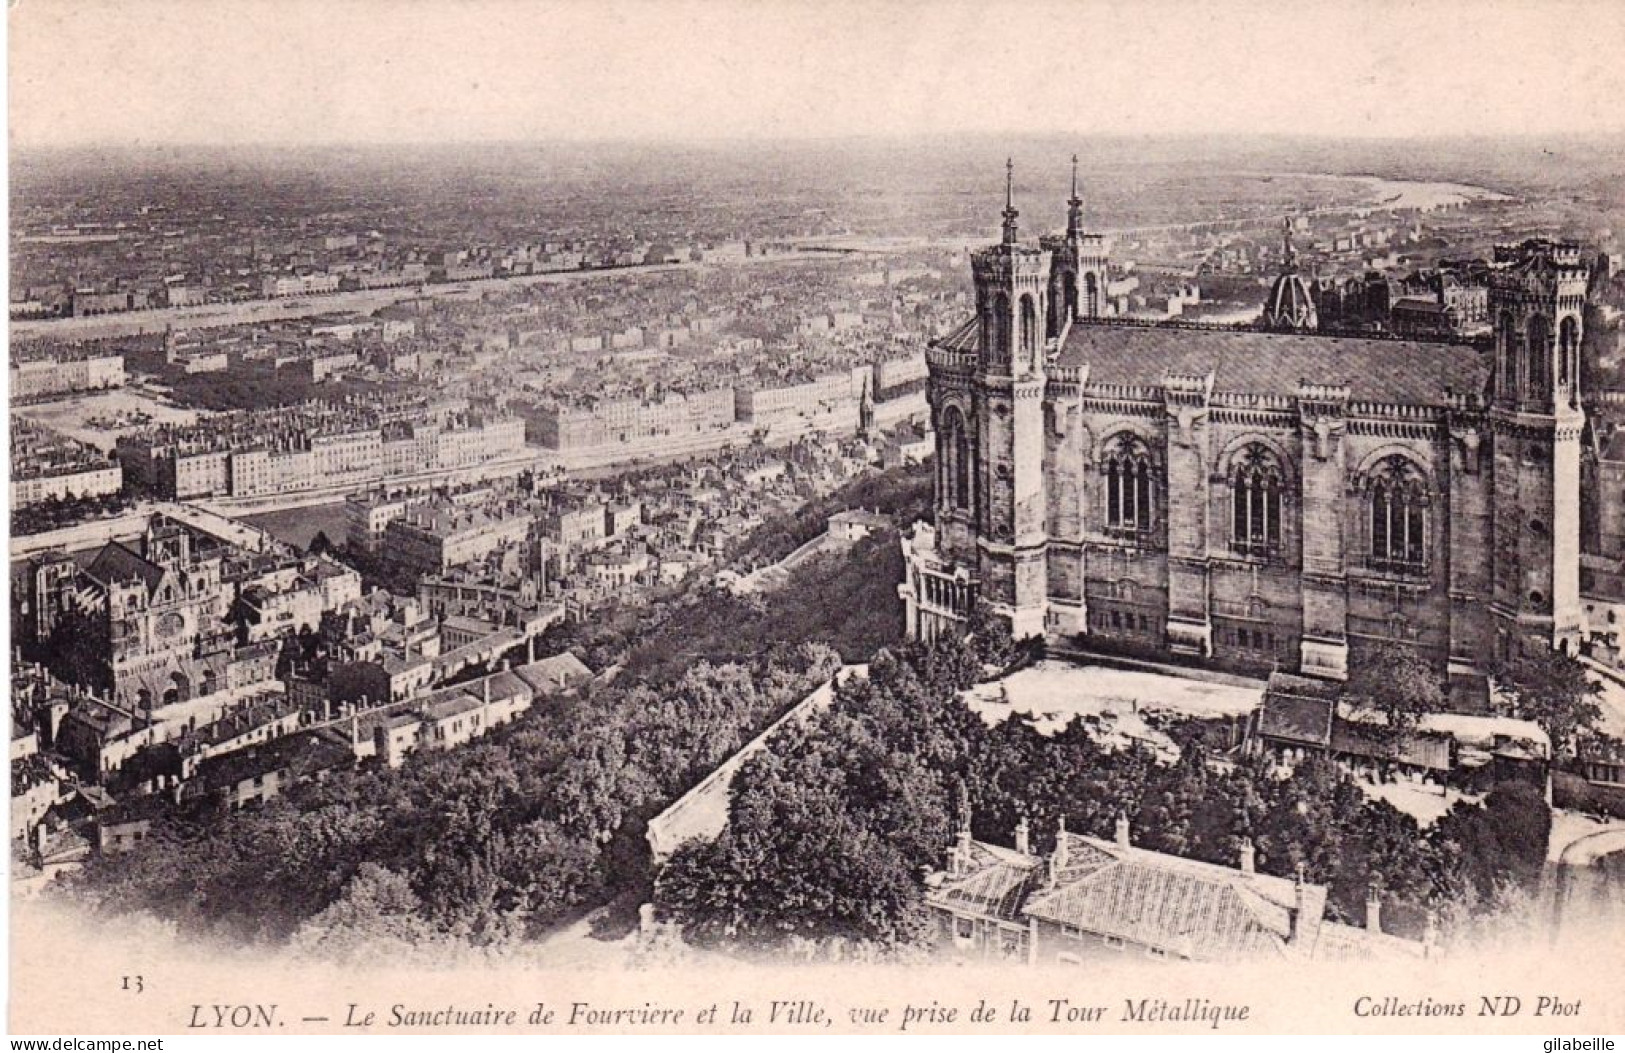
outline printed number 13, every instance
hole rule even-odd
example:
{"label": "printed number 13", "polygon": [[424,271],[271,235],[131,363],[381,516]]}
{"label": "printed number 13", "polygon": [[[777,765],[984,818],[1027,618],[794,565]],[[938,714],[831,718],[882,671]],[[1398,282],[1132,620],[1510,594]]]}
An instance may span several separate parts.
{"label": "printed number 13", "polygon": [[122,977],[122,989],[128,991],[132,991],[136,993],[140,993],[144,992],[144,986],[143,977],[139,975]]}

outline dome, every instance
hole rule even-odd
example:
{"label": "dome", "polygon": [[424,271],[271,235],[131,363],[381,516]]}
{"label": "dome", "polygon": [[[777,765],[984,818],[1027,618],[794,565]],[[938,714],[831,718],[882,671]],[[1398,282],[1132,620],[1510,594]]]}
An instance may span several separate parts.
{"label": "dome", "polygon": [[1282,274],[1278,277],[1266,302],[1263,319],[1266,327],[1273,329],[1313,329],[1317,327],[1317,316],[1315,304],[1309,288],[1303,277],[1294,271]]}
{"label": "dome", "polygon": [[1263,321],[1266,327],[1272,329],[1317,329],[1317,316],[1314,300],[1308,285],[1298,272],[1291,236],[1291,220],[1286,218],[1283,222],[1283,259],[1281,272],[1272,289],[1265,306]]}

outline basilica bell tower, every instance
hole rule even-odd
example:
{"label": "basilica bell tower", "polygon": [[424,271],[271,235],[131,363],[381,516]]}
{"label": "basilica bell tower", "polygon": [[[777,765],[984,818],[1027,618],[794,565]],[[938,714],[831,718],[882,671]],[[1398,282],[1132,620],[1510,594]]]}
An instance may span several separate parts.
{"label": "basilica bell tower", "polygon": [[1047,235],[1041,239],[1041,246],[1053,256],[1049,289],[1050,310],[1049,335],[1060,336],[1069,321],[1108,315],[1107,284],[1107,264],[1110,248],[1105,235],[1084,231],[1083,202],[1079,194],[1077,173],[1078,157],[1072,155],[1071,192],[1068,199],[1067,226],[1064,235]]}
{"label": "basilica bell tower", "polygon": [[1580,511],[1580,439],[1584,421],[1579,392],[1580,352],[1588,270],[1576,245],[1533,238],[1516,246],[1497,246],[1490,281],[1490,309],[1494,324],[1494,386],[1491,415],[1494,456],[1494,495],[1492,553],[1492,609],[1496,622],[1496,654],[1505,660],[1531,646],[1551,646],[1577,654],[1581,630],[1579,587]]}
{"label": "basilica bell tower", "polygon": [[1001,242],[972,254],[979,334],[972,398],[976,433],[981,437],[975,471],[977,564],[982,596],[999,615],[1009,618],[1016,638],[1044,633],[1047,586],[1047,521],[1043,455],[1046,331],[1051,252],[1020,244],[1013,195],[1013,164],[1007,160],[1006,204]]}

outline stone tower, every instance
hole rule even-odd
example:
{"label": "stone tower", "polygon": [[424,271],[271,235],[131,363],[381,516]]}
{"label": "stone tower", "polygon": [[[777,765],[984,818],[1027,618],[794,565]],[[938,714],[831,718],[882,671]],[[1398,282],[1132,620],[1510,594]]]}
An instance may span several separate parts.
{"label": "stone tower", "polygon": [[1494,455],[1492,566],[1492,611],[1496,620],[1496,655],[1509,658],[1534,641],[1576,653],[1580,638],[1579,563],[1580,531],[1580,439],[1584,420],[1579,395],[1579,358],[1588,272],[1576,245],[1533,238],[1515,246],[1496,246],[1489,296],[1495,335],[1494,389],[1491,415]]}
{"label": "stone tower", "polygon": [[1042,247],[1051,253],[1053,261],[1049,292],[1051,306],[1048,331],[1050,336],[1059,336],[1069,320],[1107,316],[1107,265],[1109,246],[1103,234],[1085,232],[1083,228],[1082,201],[1078,193],[1077,170],[1078,159],[1075,154],[1072,159],[1071,192],[1068,202],[1068,218],[1066,232],[1061,236],[1046,236],[1041,241]]}
{"label": "stone tower", "polygon": [[1017,212],[1013,203],[1013,165],[1007,161],[1007,196],[1001,243],[972,254],[980,345],[973,386],[974,429],[980,440],[976,466],[977,562],[982,597],[1000,614],[1009,618],[1016,637],[1043,634],[1046,608],[1047,520],[1043,452],[1046,334],[1050,253],[1017,242]]}

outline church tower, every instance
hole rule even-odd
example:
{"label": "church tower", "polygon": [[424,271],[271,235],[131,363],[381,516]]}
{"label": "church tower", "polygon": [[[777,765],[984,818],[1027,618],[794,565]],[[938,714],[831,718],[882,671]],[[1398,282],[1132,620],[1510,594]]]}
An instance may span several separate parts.
{"label": "church tower", "polygon": [[1264,327],[1271,330],[1313,330],[1318,328],[1317,309],[1309,286],[1299,273],[1291,235],[1291,220],[1287,219],[1283,221],[1283,256],[1281,270],[1266,304],[1263,319]]}
{"label": "church tower", "polygon": [[1489,296],[1495,335],[1494,387],[1491,417],[1494,454],[1494,505],[1491,561],[1497,656],[1509,658],[1534,641],[1576,653],[1580,639],[1579,560],[1580,534],[1580,442],[1584,419],[1579,394],[1580,351],[1588,272],[1577,245],[1532,239],[1515,246],[1496,246]]}
{"label": "church tower", "polygon": [[1047,519],[1043,456],[1043,408],[1050,252],[1020,244],[1013,198],[1013,164],[1007,160],[1007,191],[1001,243],[972,254],[980,346],[972,386],[974,427],[980,441],[976,466],[977,562],[982,597],[1009,620],[1017,638],[1044,632],[1047,586]]}
{"label": "church tower", "polygon": [[1109,246],[1104,235],[1083,230],[1082,200],[1078,190],[1077,170],[1078,158],[1073,154],[1067,227],[1064,236],[1044,236],[1040,243],[1053,257],[1049,295],[1051,306],[1048,329],[1049,336],[1060,336],[1068,322],[1080,319],[1103,317],[1110,313],[1107,304],[1107,265]]}

